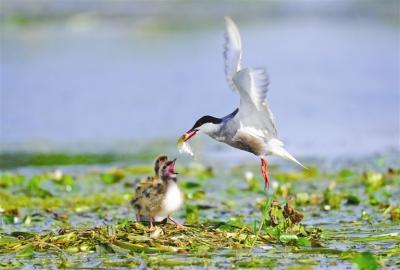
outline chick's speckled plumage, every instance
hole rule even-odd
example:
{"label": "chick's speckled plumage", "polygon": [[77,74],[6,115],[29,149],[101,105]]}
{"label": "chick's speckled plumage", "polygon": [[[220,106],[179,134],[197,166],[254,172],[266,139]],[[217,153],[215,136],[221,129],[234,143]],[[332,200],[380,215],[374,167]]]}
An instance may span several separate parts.
{"label": "chick's speckled plumage", "polygon": [[143,217],[148,217],[150,216],[155,217],[156,213],[160,212],[161,208],[162,201],[167,188],[167,184],[159,177],[149,177],[141,181],[136,189],[135,197],[132,201],[132,205],[136,208],[137,214]]}
{"label": "chick's speckled plumage", "polygon": [[155,163],[155,171],[158,166],[158,172],[155,176],[144,179],[139,182],[136,188],[136,193],[134,198],[131,202],[136,211],[137,216],[137,220],[160,221],[167,217],[176,223],[175,221],[170,218],[170,214],[180,208],[183,202],[183,195],[176,183],[176,174],[174,170],[174,161],[167,161],[167,159],[164,155],[162,159],[158,158]]}
{"label": "chick's speckled plumage", "polygon": [[[146,178],[141,180],[137,185],[135,191],[136,197],[142,193],[144,189],[144,187],[148,185],[150,182],[154,182],[155,181],[159,178],[159,174],[160,168],[166,161],[167,163],[168,157],[165,155],[161,155],[157,157],[154,163],[154,168],[155,176],[152,177],[150,176]],[[133,204],[133,200],[131,203]]]}

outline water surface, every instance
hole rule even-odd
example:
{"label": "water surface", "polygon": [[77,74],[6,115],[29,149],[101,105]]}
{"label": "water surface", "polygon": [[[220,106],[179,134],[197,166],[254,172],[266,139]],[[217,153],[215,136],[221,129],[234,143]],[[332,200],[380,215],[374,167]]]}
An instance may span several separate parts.
{"label": "water surface", "polygon": [[[180,23],[159,20],[151,18],[121,22],[99,20],[88,15],[79,15],[66,20],[15,27],[5,26],[1,28],[1,43],[0,66],[1,88],[0,141],[2,146],[13,149],[21,145],[26,148],[52,143],[56,145],[72,145],[78,142],[87,147],[93,144],[103,145],[112,142],[128,142],[153,139],[174,139],[189,128],[198,117],[207,114],[224,117],[238,106],[238,96],[229,90],[224,78],[222,54],[224,20],[198,23],[188,30],[184,20]],[[268,95],[276,120],[280,138],[287,143],[287,148],[298,156],[319,156],[323,157],[365,155],[392,149],[399,150],[400,53],[399,27],[376,20],[309,17],[301,18],[288,17],[269,20],[240,19],[238,23],[243,39],[245,65],[266,67],[271,77],[270,91]]]}

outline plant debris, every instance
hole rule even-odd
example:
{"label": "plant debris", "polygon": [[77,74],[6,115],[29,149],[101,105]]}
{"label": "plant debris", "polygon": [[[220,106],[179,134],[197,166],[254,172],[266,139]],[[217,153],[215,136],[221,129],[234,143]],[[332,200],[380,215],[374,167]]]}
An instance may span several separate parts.
{"label": "plant debris", "polygon": [[[134,212],[129,203],[133,196],[136,181],[153,170],[141,164],[125,166],[110,165],[99,167],[62,168],[52,167],[5,171],[0,173],[0,268],[94,268],[118,269],[125,268],[247,268],[284,268],[299,264],[306,269],[321,265],[338,265],[346,267],[350,264],[364,270],[366,265],[393,268],[398,264],[400,238],[398,231],[400,212],[400,170],[392,166],[384,168],[381,161],[379,169],[351,167],[325,171],[314,167],[309,171],[304,170],[288,172],[277,166],[271,166],[271,174],[278,182],[273,181],[269,195],[264,192],[258,168],[244,165],[237,166],[225,174],[222,170],[198,163],[192,163],[180,168],[179,183],[186,196],[185,205],[176,215],[186,226],[186,230],[176,230],[175,225],[160,223],[152,233],[147,224],[134,222]],[[40,164],[54,164],[49,160],[50,154]],[[67,161],[62,155],[62,165]],[[71,162],[78,162],[75,156]],[[281,253],[286,253],[284,261]]]}

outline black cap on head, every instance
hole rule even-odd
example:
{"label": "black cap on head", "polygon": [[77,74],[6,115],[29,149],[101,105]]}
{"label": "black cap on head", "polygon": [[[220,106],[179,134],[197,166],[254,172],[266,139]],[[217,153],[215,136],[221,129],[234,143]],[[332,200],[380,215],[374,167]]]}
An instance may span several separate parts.
{"label": "black cap on head", "polygon": [[219,124],[223,121],[226,120],[233,118],[238,112],[239,110],[238,108],[233,111],[233,112],[226,116],[222,118],[219,118],[207,115],[202,117],[198,119],[194,125],[191,130],[197,129],[198,128],[204,124],[206,123]]}
{"label": "black cap on head", "polygon": [[206,115],[197,120],[193,127],[192,126],[192,130],[196,129],[206,123],[209,123],[218,124],[222,122],[222,119],[207,115]]}

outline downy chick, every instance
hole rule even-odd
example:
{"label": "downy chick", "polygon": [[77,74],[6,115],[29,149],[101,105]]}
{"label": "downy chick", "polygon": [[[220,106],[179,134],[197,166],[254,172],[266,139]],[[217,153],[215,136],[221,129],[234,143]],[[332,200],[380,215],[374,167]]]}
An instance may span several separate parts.
{"label": "downy chick", "polygon": [[[152,177],[150,176],[146,178],[141,180],[137,185],[135,191],[135,197],[131,202],[132,206],[134,203],[135,198],[139,197],[142,195],[143,191],[143,187],[148,185],[149,182],[158,181],[159,179],[159,174],[160,168],[164,163],[168,161],[168,157],[165,155],[161,155],[156,158],[156,159],[154,163],[154,168],[155,176]],[[138,211],[136,217],[137,221],[141,221],[140,211]]]}
{"label": "downy chick", "polygon": [[160,221],[167,218],[175,224],[177,228],[183,228],[183,226],[172,219],[171,214],[180,208],[183,203],[183,194],[177,184],[177,174],[175,171],[175,160],[162,163],[159,170],[159,177],[153,177],[141,182],[140,190],[132,201],[132,205],[135,207],[137,216],[146,218],[150,223],[150,227],[153,228],[153,221]]}

